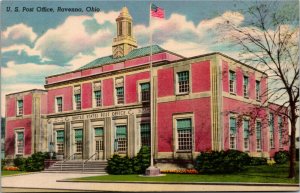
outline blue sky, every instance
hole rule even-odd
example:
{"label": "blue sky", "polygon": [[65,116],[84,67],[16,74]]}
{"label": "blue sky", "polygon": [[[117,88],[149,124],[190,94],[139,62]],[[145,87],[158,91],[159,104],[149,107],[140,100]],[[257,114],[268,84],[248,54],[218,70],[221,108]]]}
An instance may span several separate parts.
{"label": "blue sky", "polygon": [[[1,38],[2,92],[2,105],[6,94],[36,88],[43,88],[45,76],[61,73],[77,69],[81,66],[97,58],[111,54],[111,44],[116,30],[115,19],[122,7],[127,6],[134,21],[134,34],[140,47],[148,45],[149,37],[149,1],[34,1],[2,1],[1,10]],[[165,9],[166,17],[162,20],[154,20],[153,24],[154,32],[153,37],[154,43],[174,52],[187,56],[192,56],[217,51],[222,52],[236,58],[238,57],[238,50],[228,46],[226,42],[217,41],[217,24],[225,18],[241,26],[248,16],[240,11],[250,6],[255,2],[249,1],[151,1],[156,5]],[[79,13],[57,12],[56,11],[58,6],[68,8],[81,8],[85,11]],[[35,11],[37,7],[53,8],[55,12],[48,13]],[[100,8],[101,12],[85,12],[86,7],[95,7]],[[7,7],[19,7],[20,12],[7,12]],[[34,12],[22,12],[22,7],[34,8]],[[4,104],[0,112],[4,113]]]}

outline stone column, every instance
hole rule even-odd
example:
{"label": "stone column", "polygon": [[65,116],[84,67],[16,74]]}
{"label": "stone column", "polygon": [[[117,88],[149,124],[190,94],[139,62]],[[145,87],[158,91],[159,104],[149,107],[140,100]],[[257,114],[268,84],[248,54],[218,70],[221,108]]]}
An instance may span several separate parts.
{"label": "stone column", "polygon": [[65,158],[69,157],[71,153],[71,133],[70,122],[66,122],[65,125],[66,123],[65,130],[65,151],[64,149],[65,153]]}
{"label": "stone column", "polygon": [[111,119],[112,118],[109,117],[105,118],[104,128],[105,138],[105,145],[104,149],[105,153],[105,159],[107,159],[111,158],[112,154],[113,154],[112,149],[113,151],[112,144],[112,136],[113,134],[111,126]]}
{"label": "stone column", "polygon": [[92,144],[89,139],[90,137],[90,124],[89,120],[84,120],[84,129],[83,136],[84,134],[83,139],[83,159],[88,159],[91,155],[89,154],[90,150],[90,145]]}
{"label": "stone column", "polygon": [[128,143],[128,155],[129,157],[133,157],[135,153],[135,141],[134,143],[135,139],[135,135],[134,128],[135,130],[134,119],[134,115],[129,115],[128,118],[128,137],[127,135]]}

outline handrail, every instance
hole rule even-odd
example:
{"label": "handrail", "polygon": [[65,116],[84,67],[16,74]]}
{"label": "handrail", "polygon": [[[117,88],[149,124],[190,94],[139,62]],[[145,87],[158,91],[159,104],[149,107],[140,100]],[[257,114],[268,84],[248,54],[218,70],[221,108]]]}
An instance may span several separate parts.
{"label": "handrail", "polygon": [[86,163],[87,162],[93,157],[97,154],[99,154],[99,152],[97,152],[95,153],[83,162],[82,172],[83,171],[84,173],[84,167]]}
{"label": "handrail", "polygon": [[78,153],[73,153],[73,154],[69,156],[61,162],[61,170],[62,172],[62,167],[63,163],[64,163],[68,160],[73,156]]}

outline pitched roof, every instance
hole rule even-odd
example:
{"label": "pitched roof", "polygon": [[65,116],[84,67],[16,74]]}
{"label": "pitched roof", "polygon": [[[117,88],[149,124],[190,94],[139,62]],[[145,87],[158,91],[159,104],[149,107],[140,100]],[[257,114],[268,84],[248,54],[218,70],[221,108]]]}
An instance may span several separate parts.
{"label": "pitched roof", "polygon": [[[79,68],[78,70],[80,70],[102,66],[106,64],[116,63],[131,59],[149,55],[151,50],[150,49],[151,47],[149,46],[145,47],[139,48],[133,50],[128,54],[122,57],[115,58],[114,59],[112,55],[99,58]],[[158,53],[168,51],[164,49],[157,45],[152,45],[152,50],[152,54],[156,54]]]}

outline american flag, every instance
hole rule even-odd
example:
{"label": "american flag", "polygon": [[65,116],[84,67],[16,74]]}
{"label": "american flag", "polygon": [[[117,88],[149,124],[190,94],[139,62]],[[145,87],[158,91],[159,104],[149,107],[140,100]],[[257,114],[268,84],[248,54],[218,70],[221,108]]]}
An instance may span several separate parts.
{"label": "american flag", "polygon": [[153,4],[151,4],[151,16],[153,17],[164,18],[165,12],[164,14],[164,9],[161,8]]}

